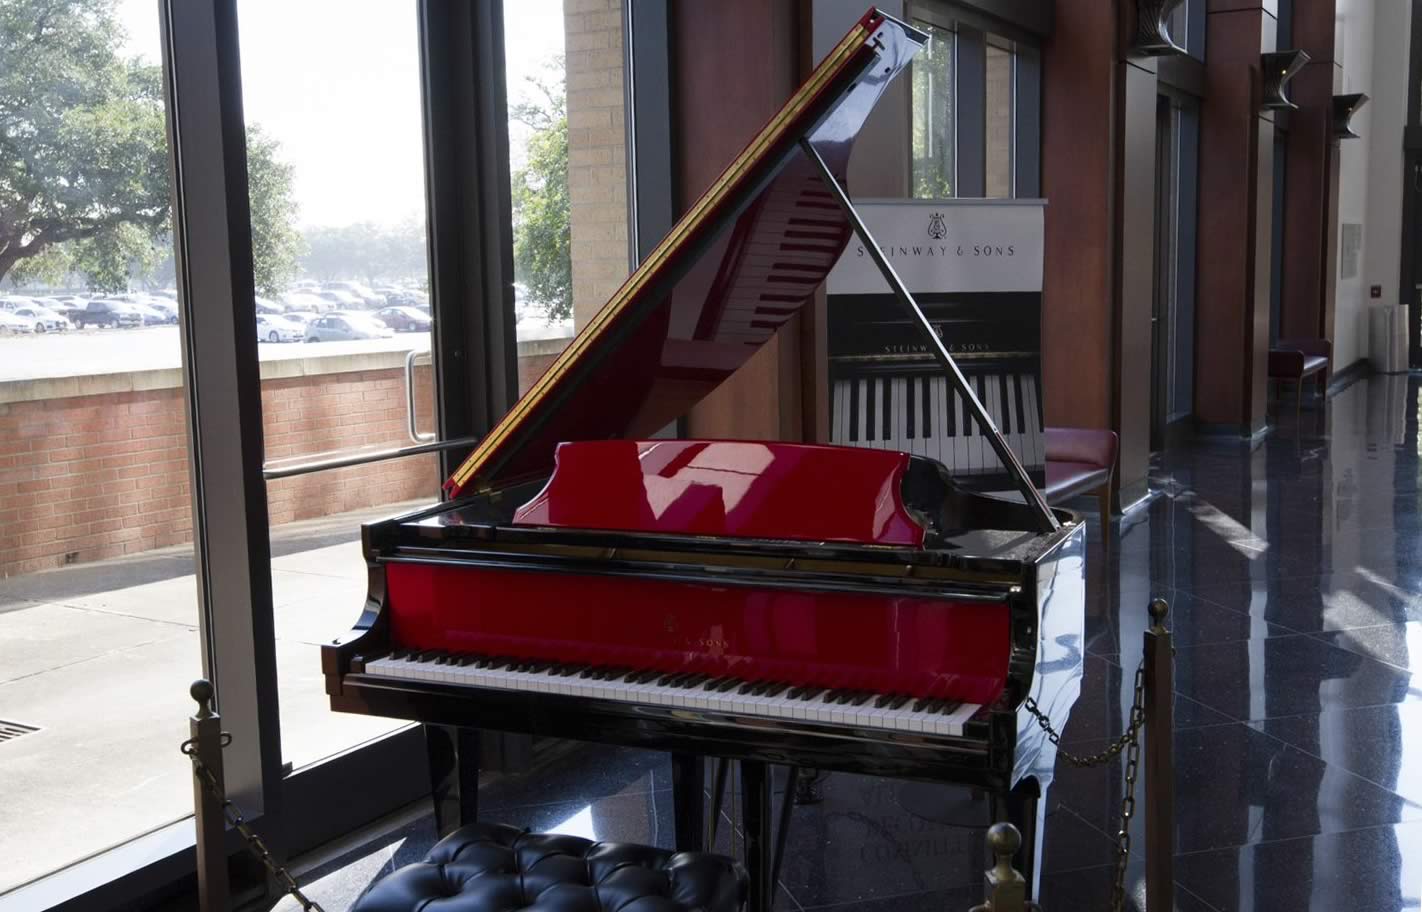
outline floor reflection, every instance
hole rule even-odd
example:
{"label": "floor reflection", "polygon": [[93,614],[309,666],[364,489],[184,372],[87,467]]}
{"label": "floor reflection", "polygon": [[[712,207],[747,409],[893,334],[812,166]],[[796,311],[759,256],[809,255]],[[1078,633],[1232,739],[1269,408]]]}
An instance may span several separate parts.
{"label": "floor reflection", "polygon": [[[1365,378],[1295,421],[1290,409],[1256,449],[1221,442],[1192,446],[1159,458],[1153,469],[1153,499],[1122,518],[1107,544],[1091,525],[1086,677],[1063,743],[1076,752],[1098,749],[1122,731],[1151,595],[1169,598],[1177,637],[1177,910],[1418,910],[1422,887],[1422,620],[1422,494],[1419,490],[1419,378]],[[893,783],[837,775],[827,780],[823,804],[798,809],[781,885],[781,909],[965,910],[981,900],[979,807],[967,796],[947,796],[963,809],[954,827],[914,813]],[[485,788],[487,814],[502,821],[598,838],[669,844],[671,837],[669,770],[660,756],[585,746],[537,776],[503,778]],[[1042,900],[1046,910],[1107,909],[1121,778],[1120,765],[1100,770],[1061,769],[1050,801]],[[352,898],[383,870],[416,858],[433,840],[428,817],[413,817],[396,833],[370,839],[315,871],[317,898]],[[1140,897],[1139,859],[1129,868],[1133,893]],[[734,827],[720,829],[723,850]]]}

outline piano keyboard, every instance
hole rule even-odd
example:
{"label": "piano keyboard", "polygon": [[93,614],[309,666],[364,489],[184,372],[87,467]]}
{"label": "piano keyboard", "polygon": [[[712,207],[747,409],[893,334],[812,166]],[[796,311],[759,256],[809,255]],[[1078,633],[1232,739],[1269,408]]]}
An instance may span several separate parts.
{"label": "piano keyboard", "polygon": [[977,704],[850,690],[840,690],[770,681],[748,682],[737,678],[688,673],[678,674],[438,652],[397,651],[388,656],[365,660],[364,673],[376,677],[500,690],[553,694],[638,704],[913,733],[962,736],[964,724],[981,708]]}
{"label": "piano keyboard", "polygon": [[[968,408],[965,400],[946,377],[923,374],[896,375],[884,374],[839,379],[834,382],[831,407],[832,439],[835,443],[900,451],[939,460],[956,472],[990,472],[999,470],[1000,462]],[[1041,466],[1046,462],[1039,377],[1034,374],[970,374],[968,380],[1005,439],[1025,466]]]}

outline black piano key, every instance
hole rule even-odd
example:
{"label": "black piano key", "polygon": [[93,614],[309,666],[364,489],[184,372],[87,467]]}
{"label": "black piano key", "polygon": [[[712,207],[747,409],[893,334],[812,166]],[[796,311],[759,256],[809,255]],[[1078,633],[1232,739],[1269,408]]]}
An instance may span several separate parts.
{"label": "black piano key", "polygon": [[973,432],[973,425],[972,412],[966,392],[956,392],[960,399],[961,413],[962,420],[961,427],[961,433],[965,436],[972,436]]}
{"label": "black piano key", "polygon": [[801,699],[807,700],[811,700],[815,699],[826,692],[826,688],[810,686],[802,694]]}
{"label": "black piano key", "polygon": [[893,384],[891,378],[885,377],[879,381],[882,396],[881,409],[881,418],[882,440],[889,441],[893,440],[893,418],[894,412],[891,393]]}
{"label": "black piano key", "polygon": [[906,695],[897,695],[889,706],[893,710],[898,710],[904,707],[912,698]]}
{"label": "black piano key", "polygon": [[926,439],[933,437],[933,429],[930,386],[932,378],[928,377],[923,377],[919,379],[920,384],[919,397],[922,426],[921,436]]}
{"label": "black piano key", "polygon": [[916,712],[923,712],[933,701],[929,698],[925,697],[918,699],[914,704],[912,709]]}
{"label": "black piano key", "polygon": [[791,688],[787,695],[788,699],[799,699],[803,693],[805,688],[802,686],[798,686]]}
{"label": "black piano key", "polygon": [[1008,391],[1007,375],[1003,373],[998,375],[1000,413],[998,420],[1003,433],[1012,433],[1012,416],[1010,406],[1010,397]]}
{"label": "black piano key", "polygon": [[1041,431],[1045,428],[1044,415],[1044,405],[1040,373],[1033,373],[1032,378],[1036,394],[1037,430]]}
{"label": "black piano key", "polygon": [[873,695],[871,692],[860,691],[860,692],[855,693],[851,699],[851,703],[854,705],[862,705],[868,701]]}
{"label": "black piano key", "polygon": [[956,388],[953,383],[944,379],[944,395],[946,411],[946,436],[953,437],[958,436],[957,397]]}
{"label": "black piano key", "polygon": [[[976,394],[980,405],[985,409],[987,408],[988,398],[986,390],[986,378],[984,374],[979,373],[974,376]],[[980,426],[976,426],[975,422],[974,434],[981,436],[986,430]]]}
{"label": "black piano key", "polygon": [[848,382],[849,408],[849,417],[848,438],[849,442],[857,442],[859,438],[858,432],[859,426],[859,398],[860,380],[853,379]]}
{"label": "black piano key", "polygon": [[893,701],[894,697],[892,694],[882,694],[874,702],[875,708],[885,708]]}
{"label": "black piano key", "polygon": [[757,687],[757,682],[749,681],[741,685],[737,690],[738,693],[744,695],[748,695]]}
{"label": "black piano key", "polygon": [[915,398],[917,378],[909,377],[905,379],[906,398],[903,406],[906,416],[906,437],[912,439],[916,437],[916,417]]}
{"label": "black piano key", "polygon": [[870,379],[864,381],[866,385],[866,402],[865,441],[871,441],[876,439],[876,403],[878,398],[875,387],[876,380]]}
{"label": "black piano key", "polygon": [[1022,434],[1028,433],[1027,420],[1025,413],[1022,386],[1024,378],[1021,374],[1014,378],[1013,387],[1015,402],[1015,408],[1017,420],[1016,427],[1017,433]]}
{"label": "black piano key", "polygon": [[766,695],[772,697],[777,696],[786,690],[789,686],[787,683],[774,683],[767,692]]}

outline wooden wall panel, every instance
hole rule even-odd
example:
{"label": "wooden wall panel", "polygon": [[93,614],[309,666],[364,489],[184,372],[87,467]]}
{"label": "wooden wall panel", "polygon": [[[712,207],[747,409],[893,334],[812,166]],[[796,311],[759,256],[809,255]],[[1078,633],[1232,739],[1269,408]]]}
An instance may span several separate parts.
{"label": "wooden wall panel", "polygon": [[1261,123],[1267,123],[1267,137],[1272,144],[1272,122],[1258,112],[1258,61],[1265,42],[1272,50],[1274,19],[1254,0],[1251,7],[1239,1],[1219,12],[1212,2],[1207,25],[1208,56],[1206,70],[1208,101],[1202,108],[1201,127],[1195,404],[1197,419],[1208,425],[1248,432],[1262,428],[1266,417],[1262,407],[1266,379],[1257,368],[1267,356],[1269,295],[1268,206],[1264,206],[1261,236],[1259,208],[1271,198],[1272,176],[1260,170],[1263,165],[1272,166],[1272,145],[1261,164]]}
{"label": "wooden wall panel", "polygon": [[1331,108],[1335,71],[1335,0],[1314,0],[1294,4],[1291,46],[1308,52],[1311,61],[1289,84],[1289,95],[1300,109],[1291,113],[1287,138],[1287,159],[1280,337],[1332,337],[1331,309],[1325,305],[1334,288],[1328,279],[1334,249],[1328,242],[1337,209],[1332,206],[1333,150],[1330,135]]}
{"label": "wooden wall panel", "polygon": [[[691,205],[792,93],[798,84],[800,22],[798,4],[760,0],[720,0],[714,3],[680,0],[671,6],[674,162],[678,215]],[[799,440],[803,433],[799,318],[788,323],[722,387],[690,412],[686,429],[692,437],[734,437]]]}
{"label": "wooden wall panel", "polygon": [[1114,164],[1113,141],[1116,15],[1114,3],[1057,1],[1053,35],[1044,43],[1042,59],[1042,194],[1046,198],[1043,321],[1044,397],[1049,425],[1110,428],[1113,422],[1113,350]]}

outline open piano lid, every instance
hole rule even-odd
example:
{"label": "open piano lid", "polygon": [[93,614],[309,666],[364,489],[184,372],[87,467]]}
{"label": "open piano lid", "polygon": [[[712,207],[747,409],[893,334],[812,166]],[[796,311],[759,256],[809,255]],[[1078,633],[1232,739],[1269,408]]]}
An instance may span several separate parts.
{"label": "open piano lid", "polygon": [[852,231],[837,201],[799,144],[807,139],[842,182],[853,142],[884,89],[927,41],[927,35],[871,8],[584,328],[445,483],[446,492],[480,491],[551,472],[558,442],[651,436],[685,413],[745,363],[813,294],[846,246]]}

